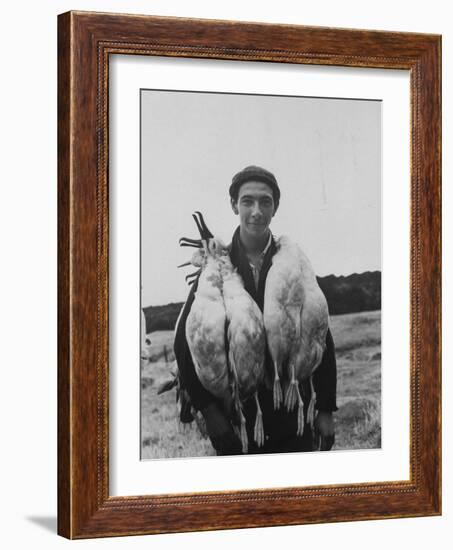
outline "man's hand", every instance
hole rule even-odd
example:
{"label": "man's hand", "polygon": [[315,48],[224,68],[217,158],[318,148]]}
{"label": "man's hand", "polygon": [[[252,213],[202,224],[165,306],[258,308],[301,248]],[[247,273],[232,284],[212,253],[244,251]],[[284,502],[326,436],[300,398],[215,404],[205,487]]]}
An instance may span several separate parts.
{"label": "man's hand", "polygon": [[219,454],[227,455],[232,454],[240,454],[242,450],[240,441],[236,435],[230,422],[221,409],[214,401],[204,409],[202,411],[206,424],[206,429],[213,446]]}
{"label": "man's hand", "polygon": [[314,424],[315,432],[314,436],[316,445],[317,448],[322,451],[327,451],[331,449],[334,443],[335,439],[335,430],[332,412],[324,411],[318,411]]}

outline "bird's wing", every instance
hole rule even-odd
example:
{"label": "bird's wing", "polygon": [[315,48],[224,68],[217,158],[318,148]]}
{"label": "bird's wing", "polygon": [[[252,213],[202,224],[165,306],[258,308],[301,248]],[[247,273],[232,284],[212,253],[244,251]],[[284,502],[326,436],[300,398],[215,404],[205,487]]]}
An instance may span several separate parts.
{"label": "bird's wing", "polygon": [[187,340],[197,374],[201,382],[208,390],[217,395],[223,386],[223,381],[227,374],[224,327],[225,319],[225,314],[220,304],[217,308],[214,304],[199,303],[194,302],[192,309],[188,317],[186,325],[186,334]]}
{"label": "bird's wing", "polygon": [[306,294],[306,299],[300,310],[299,320],[299,335],[294,348],[294,359],[298,379],[301,380],[308,378],[320,364],[326,343],[326,338],[328,326],[328,311],[325,299],[322,294],[310,292]]}
{"label": "bird's wing", "polygon": [[265,341],[263,333],[259,334],[239,330],[235,333],[231,334],[229,344],[229,361],[236,374],[239,386],[241,396],[245,398],[255,391],[263,380],[264,376],[264,363]]}

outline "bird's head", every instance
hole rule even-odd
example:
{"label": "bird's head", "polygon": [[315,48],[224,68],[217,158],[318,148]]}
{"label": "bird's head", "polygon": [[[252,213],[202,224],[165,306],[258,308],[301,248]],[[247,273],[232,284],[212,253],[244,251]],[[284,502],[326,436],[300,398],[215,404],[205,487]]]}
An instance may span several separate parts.
{"label": "bird's head", "polygon": [[194,282],[209,260],[217,260],[228,253],[227,249],[220,239],[214,237],[207,227],[202,215],[200,212],[194,212],[193,217],[200,234],[200,239],[195,239],[183,237],[179,241],[180,246],[185,246],[197,248],[190,261],[184,263],[177,267],[192,265],[200,268],[193,273],[186,276],[186,280],[191,284]]}
{"label": "bird's head", "polygon": [[215,237],[211,239],[210,238],[207,244],[208,252],[212,257],[219,258],[223,258],[228,256],[228,250],[225,244],[218,238]]}
{"label": "bird's head", "polygon": [[199,268],[203,267],[203,266],[205,262],[205,251],[201,248],[199,248],[193,253],[191,258],[189,261],[185,262],[184,263],[177,266],[179,268],[188,266],[192,265]]}

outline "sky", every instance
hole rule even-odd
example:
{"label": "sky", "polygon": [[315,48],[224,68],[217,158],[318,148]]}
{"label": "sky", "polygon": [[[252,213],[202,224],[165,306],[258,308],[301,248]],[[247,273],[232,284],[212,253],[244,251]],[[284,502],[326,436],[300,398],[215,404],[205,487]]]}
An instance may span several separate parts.
{"label": "sky", "polygon": [[189,259],[194,249],[178,247],[178,239],[183,236],[197,238],[198,233],[191,215],[196,210],[201,211],[212,233],[228,243],[239,222],[230,205],[228,191],[233,175],[248,165],[259,165],[272,172],[277,179],[281,192],[280,205],[270,227],[275,236],[286,234],[298,243],[309,257],[317,275],[345,275],[381,269],[381,102],[368,100],[209,93],[151,90],[141,90],[141,261],[142,307],[186,300],[188,288],[184,278],[191,268],[177,269],[177,265]]}

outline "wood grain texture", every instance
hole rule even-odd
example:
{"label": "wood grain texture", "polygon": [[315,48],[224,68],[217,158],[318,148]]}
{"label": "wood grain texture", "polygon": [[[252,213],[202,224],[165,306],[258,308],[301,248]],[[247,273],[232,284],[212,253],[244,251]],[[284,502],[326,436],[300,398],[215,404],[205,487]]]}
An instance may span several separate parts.
{"label": "wood grain texture", "polygon": [[70,294],[69,268],[70,260],[69,252],[70,238],[70,132],[70,42],[68,38],[70,30],[70,16],[66,14],[60,18],[58,30],[58,186],[58,532],[71,536],[70,526],[71,508],[71,472],[70,449],[71,426],[70,415],[70,378],[71,374],[70,361]]}
{"label": "wood grain texture", "polygon": [[[441,385],[440,372],[441,224],[440,37],[431,35],[171,18],[72,12],[59,16],[59,173],[59,410],[58,531],[64,537],[75,538],[249,527],[441,514],[440,483]],[[108,84],[108,58],[113,53],[278,62],[410,70],[411,78],[411,422],[410,481],[192,494],[125,497],[110,497],[108,487]]]}

